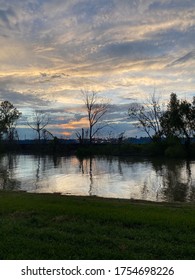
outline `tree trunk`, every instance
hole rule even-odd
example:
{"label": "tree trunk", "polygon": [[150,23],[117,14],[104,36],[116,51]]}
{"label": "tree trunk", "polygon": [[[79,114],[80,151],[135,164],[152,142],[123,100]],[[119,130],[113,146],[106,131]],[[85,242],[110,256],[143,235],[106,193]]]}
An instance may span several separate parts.
{"label": "tree trunk", "polygon": [[90,144],[92,144],[92,126],[90,126],[89,132],[89,136]]}

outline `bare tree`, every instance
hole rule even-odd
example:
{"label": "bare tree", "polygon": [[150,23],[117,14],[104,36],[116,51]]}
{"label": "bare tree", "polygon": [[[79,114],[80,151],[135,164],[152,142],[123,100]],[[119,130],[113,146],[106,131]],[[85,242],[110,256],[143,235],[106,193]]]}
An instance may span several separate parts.
{"label": "bare tree", "polygon": [[80,144],[83,144],[84,140],[84,135],[85,135],[84,131],[85,133],[84,128],[82,128],[81,133],[78,131],[76,131],[76,136]]}
{"label": "bare tree", "polygon": [[[100,98],[98,97],[98,93],[95,91],[91,91],[91,92],[84,90],[82,90],[83,99],[87,110],[88,119],[89,123],[89,140],[91,144],[96,133],[100,130],[104,128],[107,124],[104,124],[100,125],[101,122],[103,117],[106,113],[108,110],[110,102],[108,99],[104,98]],[[99,126],[96,125],[99,124]]]}
{"label": "bare tree", "polygon": [[33,114],[32,118],[30,122],[28,122],[29,127],[36,131],[38,135],[38,140],[40,144],[41,137],[41,133],[48,124],[49,122],[49,118],[48,114],[42,111],[35,111],[34,116]]}
{"label": "bare tree", "polygon": [[142,105],[138,103],[132,103],[130,106],[128,113],[131,119],[136,121],[135,122],[135,126],[142,129],[148,136],[152,141],[155,141],[161,139],[163,132],[160,124],[160,120],[162,115],[162,111],[159,100],[154,93],[154,94],[149,97],[147,101],[147,102]]}

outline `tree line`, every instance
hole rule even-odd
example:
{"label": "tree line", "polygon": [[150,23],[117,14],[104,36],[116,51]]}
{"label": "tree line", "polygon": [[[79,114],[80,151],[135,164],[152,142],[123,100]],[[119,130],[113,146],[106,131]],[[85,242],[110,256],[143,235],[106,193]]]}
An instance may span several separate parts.
{"label": "tree line", "polygon": [[[105,98],[100,98],[95,90],[91,92],[85,90],[81,90],[83,100],[87,115],[89,126],[84,135],[84,128],[81,134],[78,130],[76,133],[77,138],[82,142],[86,136],[89,140],[89,143],[92,143],[94,138],[98,131],[104,128],[108,124],[102,124],[102,119],[108,110],[110,101]],[[7,101],[0,102],[0,140],[4,139],[10,141],[18,138],[16,127],[17,121],[21,117],[22,113],[16,108],[14,106],[11,102]],[[34,113],[29,121],[27,121],[27,125],[37,133],[37,139],[40,144],[42,138],[46,139],[49,136],[56,140],[56,138],[46,127],[49,123],[49,115],[42,111],[38,110],[34,112]]]}
{"label": "tree line", "polygon": [[183,100],[179,100],[176,93],[171,93],[169,102],[168,103],[166,109],[163,110],[161,105],[158,99],[153,95],[147,105],[141,105],[137,103],[131,104],[128,112],[131,119],[133,119],[136,121],[135,125],[139,128],[145,131],[149,138],[154,142],[160,142],[164,139],[183,139],[187,150],[189,149],[191,142],[195,135],[195,97],[193,97],[192,101]]}
{"label": "tree line", "polygon": [[[190,103],[190,101],[179,99],[178,98],[176,93],[171,93],[169,101],[165,109],[163,108],[159,98],[154,95],[144,104],[136,103],[131,103],[129,106],[128,115],[131,122],[133,121],[134,125],[145,132],[152,142],[160,143],[166,139],[177,139],[184,142],[186,148],[188,151],[192,140],[195,135],[195,96]],[[107,112],[109,110],[110,100],[104,98],[100,98],[97,92],[82,91],[82,96],[88,119],[89,126],[88,131],[88,135],[84,135],[84,128],[81,133],[77,131],[76,134],[81,143],[86,136],[91,144],[92,143],[98,131],[104,128],[107,124],[102,121],[104,116]],[[11,140],[18,138],[16,127],[18,119],[21,117],[22,113],[9,101],[3,101],[0,105],[0,138]],[[49,122],[49,118],[48,115],[40,111],[36,111],[31,121],[26,124],[36,132],[38,141],[41,141],[41,133],[44,135],[49,135],[55,138],[46,128]]]}

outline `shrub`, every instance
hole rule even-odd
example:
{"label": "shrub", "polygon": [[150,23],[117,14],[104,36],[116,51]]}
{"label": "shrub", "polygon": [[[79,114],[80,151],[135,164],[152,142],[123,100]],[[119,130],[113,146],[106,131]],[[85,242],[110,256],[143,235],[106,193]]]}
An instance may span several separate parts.
{"label": "shrub", "polygon": [[182,145],[176,145],[168,147],[165,151],[165,156],[169,157],[170,158],[182,158],[186,157],[186,152],[183,147]]}

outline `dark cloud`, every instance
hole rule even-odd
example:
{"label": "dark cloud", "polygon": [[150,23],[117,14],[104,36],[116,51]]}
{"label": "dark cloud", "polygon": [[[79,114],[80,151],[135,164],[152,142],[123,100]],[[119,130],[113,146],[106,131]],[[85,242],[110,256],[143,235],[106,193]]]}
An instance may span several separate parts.
{"label": "dark cloud", "polygon": [[138,41],[115,43],[109,44],[104,47],[100,51],[100,55],[105,55],[105,56],[113,58],[130,59],[133,61],[143,60],[144,59],[152,57],[156,57],[160,55],[163,55],[163,51],[162,46],[163,44],[164,50],[165,53],[165,48],[164,43],[156,44],[158,43],[154,40],[140,40]]}
{"label": "dark cloud", "polygon": [[100,14],[105,13],[111,9],[109,8],[113,8],[114,4],[113,1],[98,0],[98,1],[87,0],[85,1],[80,1],[73,5],[70,11],[78,17],[76,18],[80,21],[78,22],[85,22],[85,23],[93,19],[94,17],[95,16]]}
{"label": "dark cloud", "polygon": [[[77,113],[71,112],[70,108],[67,109],[66,107],[60,108],[50,108],[49,106],[47,107],[39,110],[42,112],[49,115],[50,123],[51,124],[67,124],[71,121],[78,121],[82,119],[84,115],[80,113]],[[76,109],[79,111],[79,108]]]}
{"label": "dark cloud", "polygon": [[177,49],[178,47],[186,49],[191,48],[191,49],[194,48],[195,42],[195,25],[193,26],[192,26],[187,29],[172,28],[159,32],[158,32],[151,34],[151,38],[153,42],[157,42],[161,45],[159,46],[166,46],[167,50],[172,50],[173,48]]}
{"label": "dark cloud", "polygon": [[12,24],[10,20],[10,17],[14,17],[16,16],[13,10],[11,9],[13,8],[9,8],[5,10],[1,9],[0,10],[0,19],[7,28],[10,29],[12,28]]}
{"label": "dark cloud", "polygon": [[[128,112],[129,106],[129,104],[118,104],[120,105],[115,104],[111,104],[109,107],[109,112],[112,113],[121,113]],[[136,100],[133,99],[129,99],[134,101]]]}
{"label": "dark cloud", "polygon": [[60,79],[65,77],[69,77],[70,75],[63,73],[50,74],[43,72],[40,73],[42,79],[44,80],[39,81],[42,83],[52,81],[54,79]]}
{"label": "dark cloud", "polygon": [[194,50],[190,52],[189,52],[185,55],[179,58],[167,65],[167,67],[169,67],[180,64],[183,64],[190,61],[191,63],[191,61],[195,61],[195,50]]}
{"label": "dark cloud", "polygon": [[171,0],[164,2],[160,1],[156,1],[151,4],[150,3],[149,9],[152,10],[170,10],[187,9],[193,9],[191,8],[195,7],[195,3],[194,0],[184,0],[186,1],[180,0]]}
{"label": "dark cloud", "polygon": [[24,94],[6,89],[0,89],[0,97],[2,101],[5,100],[7,100],[14,104],[16,106],[21,106],[19,107],[28,106],[32,108],[34,106],[38,107],[41,106],[47,106],[51,103],[47,100],[45,100],[41,98],[36,95],[32,94]]}
{"label": "dark cloud", "polygon": [[46,113],[54,114],[58,115],[59,114],[60,115],[64,113],[65,113],[65,108],[55,108],[57,109],[51,108],[48,108],[41,110]]}
{"label": "dark cloud", "polygon": [[41,73],[39,74],[43,77],[47,77],[49,75],[46,73]]}
{"label": "dark cloud", "polygon": [[128,116],[128,114],[129,104],[123,104],[115,105],[117,104],[112,104],[109,109],[107,113],[104,118],[104,120],[108,122],[110,124],[118,123],[122,123],[127,122]]}
{"label": "dark cloud", "polygon": [[73,6],[71,10],[74,13],[72,14],[80,15],[84,15],[91,16],[97,14],[99,10],[99,6],[93,1],[89,0],[91,1],[86,1],[84,2],[82,1],[75,4]]}

